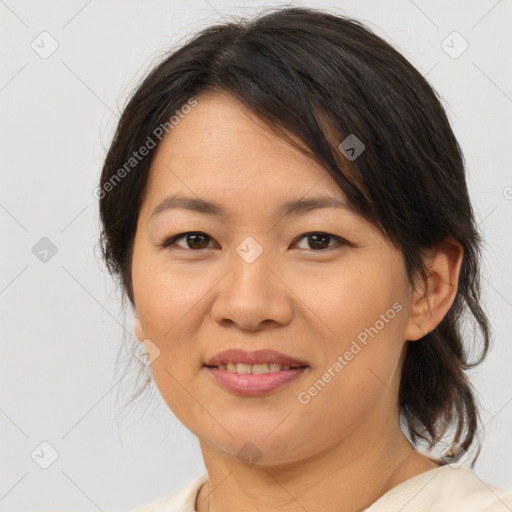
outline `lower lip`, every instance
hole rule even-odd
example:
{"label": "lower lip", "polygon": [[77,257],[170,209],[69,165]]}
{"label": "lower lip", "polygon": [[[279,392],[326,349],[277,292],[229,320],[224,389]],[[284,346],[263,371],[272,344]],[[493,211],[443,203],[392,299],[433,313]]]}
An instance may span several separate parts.
{"label": "lower lip", "polygon": [[268,393],[297,378],[307,369],[307,365],[303,367],[264,374],[240,374],[225,370],[221,370],[215,367],[205,367],[221,385],[238,394],[249,396],[259,396]]}

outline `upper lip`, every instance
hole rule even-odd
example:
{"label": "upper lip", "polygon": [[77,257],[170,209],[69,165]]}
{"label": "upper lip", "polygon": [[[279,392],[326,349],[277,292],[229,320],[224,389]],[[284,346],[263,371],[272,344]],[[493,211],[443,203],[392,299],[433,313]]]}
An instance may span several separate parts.
{"label": "upper lip", "polygon": [[205,366],[217,366],[221,364],[226,364],[230,362],[234,363],[257,364],[264,364],[277,363],[283,365],[281,366],[287,365],[291,367],[307,366],[306,362],[276,351],[267,349],[262,349],[249,352],[242,349],[233,348],[221,352],[216,355],[205,363]]}

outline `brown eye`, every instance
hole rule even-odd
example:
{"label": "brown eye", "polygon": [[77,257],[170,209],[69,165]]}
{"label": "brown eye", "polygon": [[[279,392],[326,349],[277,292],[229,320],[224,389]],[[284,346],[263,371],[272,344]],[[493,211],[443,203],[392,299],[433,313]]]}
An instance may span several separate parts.
{"label": "brown eye", "polygon": [[319,232],[305,233],[299,240],[306,239],[309,247],[306,247],[306,249],[311,249],[318,252],[324,250],[328,249],[336,244],[329,245],[329,241],[332,240],[336,241],[340,244],[344,244],[344,240],[339,237],[327,233]]}
{"label": "brown eye", "polygon": [[185,246],[179,244],[175,244],[181,247],[187,249],[191,249],[198,250],[207,248],[208,244],[211,239],[207,234],[200,232],[186,232],[172,237],[164,242],[161,247],[166,248],[173,245],[178,239],[185,238]]}

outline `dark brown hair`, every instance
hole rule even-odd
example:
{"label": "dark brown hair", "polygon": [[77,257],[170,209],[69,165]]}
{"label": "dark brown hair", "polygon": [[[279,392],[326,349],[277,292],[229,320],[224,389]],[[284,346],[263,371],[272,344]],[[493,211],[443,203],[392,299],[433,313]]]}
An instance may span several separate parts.
{"label": "dark brown hair", "polygon": [[[431,448],[445,437],[448,427],[454,430],[452,440],[467,451],[477,435],[479,418],[474,393],[465,371],[483,361],[490,347],[490,332],[486,316],[479,303],[480,291],[479,258],[482,241],[476,225],[467,190],[463,155],[436,92],[408,60],[361,22],[344,16],[306,8],[291,7],[271,10],[249,20],[243,18],[208,27],[167,55],[141,82],[122,113],[117,129],[104,163],[98,192],[102,230],[100,240],[106,266],[133,304],[131,258],[134,235],[155,148],[129,169],[125,163],[156,134],[189,100],[207,92],[223,92],[232,95],[259,116],[275,132],[319,162],[333,178],[357,212],[378,228],[402,253],[410,282],[427,277],[422,251],[451,235],[463,245],[464,253],[455,302],[437,327],[418,342],[408,342],[398,398],[402,422],[414,443],[425,441]],[[483,334],[480,357],[472,363],[468,359],[471,346],[462,331],[464,316],[472,316]],[[350,134],[364,143],[365,150],[353,161],[339,146]],[[288,135],[294,134],[308,149],[298,146]]]}

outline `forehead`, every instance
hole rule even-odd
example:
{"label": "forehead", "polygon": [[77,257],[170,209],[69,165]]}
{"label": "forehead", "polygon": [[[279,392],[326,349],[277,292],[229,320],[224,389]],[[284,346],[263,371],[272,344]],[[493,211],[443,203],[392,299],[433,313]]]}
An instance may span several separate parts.
{"label": "forehead", "polygon": [[[344,200],[344,195],[327,171],[319,164],[273,132],[252,112],[231,96],[220,93],[197,96],[197,103],[162,139],[152,163],[146,198],[151,210],[167,196],[179,192],[191,196],[199,197],[245,209],[258,205],[275,208],[275,202],[283,203],[288,200],[309,195],[324,195]],[[299,144],[297,137],[291,136]]]}

